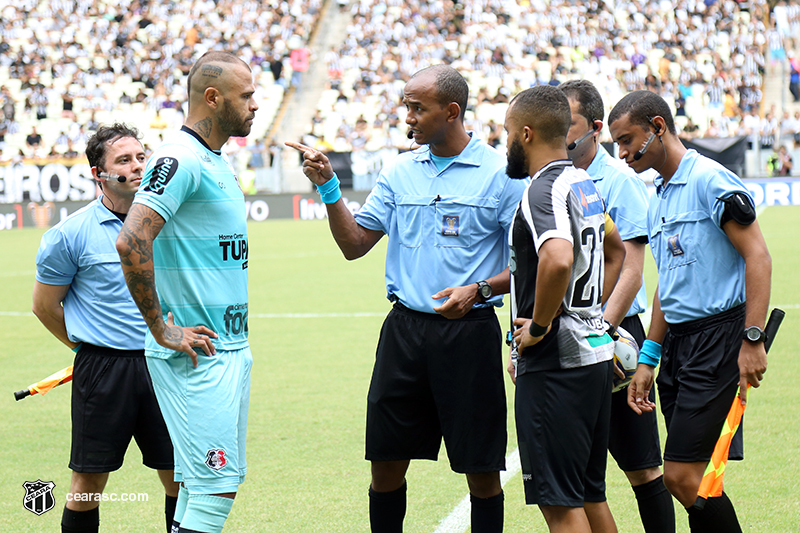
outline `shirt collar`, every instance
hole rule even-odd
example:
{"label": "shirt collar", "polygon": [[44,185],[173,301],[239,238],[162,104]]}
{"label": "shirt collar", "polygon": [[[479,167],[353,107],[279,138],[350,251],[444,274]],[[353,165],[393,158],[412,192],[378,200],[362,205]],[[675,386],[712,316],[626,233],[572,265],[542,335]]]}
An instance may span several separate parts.
{"label": "shirt collar", "polygon": [[611,157],[607,153],[605,149],[602,145],[598,143],[597,151],[592,161],[586,170],[590,175],[595,182],[604,179],[604,173],[598,172],[600,165],[602,165],[604,161],[605,157]]}
{"label": "shirt collar", "polygon": [[181,131],[185,132],[192,136],[208,150],[217,155],[220,155],[221,151],[216,151],[210,148],[210,147],[202,137],[196,132],[187,126],[182,124]]}
{"label": "shirt collar", "polygon": [[98,220],[101,224],[106,223],[110,221],[119,221],[121,222],[119,218],[107,208],[102,201],[103,195],[102,193],[101,196],[96,199],[98,206],[96,211]]}
{"label": "shirt collar", "polygon": [[658,193],[662,192],[667,185],[685,185],[688,181],[688,176],[692,169],[697,158],[698,154],[695,149],[689,149],[684,155],[671,179],[665,184],[664,179],[661,175],[656,176],[653,182]]}
{"label": "shirt collar", "polygon": [[[458,154],[453,162],[457,162],[461,164],[473,166],[479,166],[481,162],[479,147],[480,140],[471,132],[467,132],[470,137],[470,140],[464,149]],[[430,145],[425,145],[414,151],[414,161],[431,161]]]}
{"label": "shirt collar", "polygon": [[531,177],[531,181],[538,179],[545,171],[556,166],[573,166],[572,160],[567,159],[562,160],[555,160],[550,162],[543,167],[538,171]]}

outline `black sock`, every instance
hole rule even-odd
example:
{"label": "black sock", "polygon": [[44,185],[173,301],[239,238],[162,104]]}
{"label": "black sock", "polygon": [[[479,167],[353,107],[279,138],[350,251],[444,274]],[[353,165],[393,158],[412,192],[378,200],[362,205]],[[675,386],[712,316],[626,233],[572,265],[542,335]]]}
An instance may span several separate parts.
{"label": "black sock", "polygon": [[702,510],[692,507],[688,508],[690,530],[694,533],[742,533],[732,502],[731,502],[723,491],[722,496],[713,498],[708,498]]}
{"label": "black sock", "polygon": [[99,527],[99,506],[89,511],[77,511],[71,510],[65,507],[62,516],[61,527],[62,533],[98,533]]}
{"label": "black sock", "polygon": [[676,529],[673,499],[671,495],[664,485],[663,475],[651,481],[641,485],[632,487],[637,500],[639,512],[645,533],[674,533]]}
{"label": "black sock", "polygon": [[406,511],[406,498],[407,484],[405,483],[399,488],[390,492],[376,492],[370,486],[369,493],[369,502],[370,524],[372,533],[402,533],[403,527],[403,522]]}
{"label": "black sock", "polygon": [[178,498],[165,495],[165,508],[166,528],[166,532],[171,533],[174,520],[174,515]]}
{"label": "black sock", "polygon": [[470,494],[471,506],[471,529],[472,533],[500,533],[503,531],[504,515],[504,494],[502,491],[498,494],[489,498],[480,498]]}

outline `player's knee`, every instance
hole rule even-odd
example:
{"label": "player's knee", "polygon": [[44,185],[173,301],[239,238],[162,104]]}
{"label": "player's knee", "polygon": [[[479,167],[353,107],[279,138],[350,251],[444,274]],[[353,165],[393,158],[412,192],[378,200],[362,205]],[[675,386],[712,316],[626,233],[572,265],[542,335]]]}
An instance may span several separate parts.
{"label": "player's knee", "polygon": [[109,474],[107,473],[87,473],[73,472],[71,483],[71,491],[73,494],[78,493],[85,493],[89,494],[98,493],[102,493],[107,483]]}
{"label": "player's knee", "polygon": [[690,506],[695,502],[698,486],[685,476],[680,475],[678,473],[665,470],[664,477],[664,484],[669,492],[686,507]]}
{"label": "player's knee", "polygon": [[391,492],[401,487],[405,482],[405,476],[409,463],[408,461],[373,461],[371,466],[372,480],[372,489],[378,492]]}
{"label": "player's knee", "polygon": [[202,494],[189,494],[185,513],[180,524],[181,531],[185,530],[200,533],[217,533],[221,532],[232,507],[233,503],[233,498],[227,495],[236,493],[225,493],[224,495]]}
{"label": "player's knee", "polygon": [[655,467],[645,469],[632,471],[626,471],[624,472],[630,483],[634,487],[648,483],[656,479],[662,475],[660,468]]}
{"label": "player's knee", "polygon": [[491,473],[469,474],[466,475],[470,493],[479,498],[489,498],[497,495],[502,492],[502,486],[500,480],[499,472],[489,472]]}

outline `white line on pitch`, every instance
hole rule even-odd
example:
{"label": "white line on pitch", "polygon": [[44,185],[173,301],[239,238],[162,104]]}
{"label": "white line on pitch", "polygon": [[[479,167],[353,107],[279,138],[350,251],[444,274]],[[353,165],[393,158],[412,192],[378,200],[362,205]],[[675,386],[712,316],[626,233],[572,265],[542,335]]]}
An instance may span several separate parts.
{"label": "white line on pitch", "polygon": [[[449,515],[441,521],[434,533],[463,533],[470,525],[470,496],[468,493]],[[521,467],[517,448],[506,457],[506,470],[501,473],[501,485],[503,486],[520,471]]]}

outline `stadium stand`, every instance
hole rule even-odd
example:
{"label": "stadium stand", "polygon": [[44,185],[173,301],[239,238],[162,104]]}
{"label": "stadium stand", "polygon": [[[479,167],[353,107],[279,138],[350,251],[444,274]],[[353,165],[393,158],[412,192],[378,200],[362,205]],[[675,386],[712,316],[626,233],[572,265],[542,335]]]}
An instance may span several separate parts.
{"label": "stadium stand", "polygon": [[[744,113],[753,108],[769,122],[762,110],[764,77],[768,61],[780,61],[780,52],[797,44],[798,4],[784,4],[771,17],[766,2],[705,1],[697,0],[642,2],[635,0],[576,2],[564,0],[512,2],[489,0],[463,0],[458,3],[444,2],[362,0],[352,5],[353,20],[343,46],[326,54],[330,86],[319,103],[319,119],[310,132],[331,142],[335,149],[358,149],[366,136],[366,149],[378,149],[387,145],[402,149],[410,146],[404,134],[404,109],[399,103],[403,84],[413,72],[432,62],[448,62],[465,74],[472,88],[470,127],[490,138],[502,122],[509,97],[525,87],[542,83],[556,84],[577,77],[589,79],[600,88],[609,109],[628,91],[640,89],[655,90],[673,104],[680,129],[692,118],[702,137],[712,125],[719,136],[742,134]],[[354,131],[358,117],[368,123],[367,133]]]}
{"label": "stadium stand", "polygon": [[[88,0],[12,0],[0,9],[0,101],[3,111],[0,130],[3,159],[56,157],[66,151],[58,139],[71,139],[75,151],[82,155],[86,134],[94,124],[121,121],[135,124],[143,131],[145,144],[154,149],[164,129],[173,129],[181,123],[186,92],[185,78],[195,59],[211,48],[234,51],[252,66],[256,77],[260,110],[256,116],[251,143],[264,136],[282,102],[288,77],[274,78],[273,67],[287,65],[284,73],[292,76],[288,64],[291,49],[302,47],[310,31],[317,25],[323,0],[289,0],[266,2],[251,0],[190,0],[166,3],[141,1],[95,2]],[[43,138],[38,150],[27,146],[24,141],[35,125]]]}
{"label": "stadium stand", "polygon": [[[581,77],[594,81],[609,108],[627,91],[645,88],[657,91],[673,104],[680,130],[691,120],[692,136],[749,135],[760,148],[769,137],[789,142],[794,113],[800,109],[786,92],[792,60],[800,67],[800,4],[795,0],[769,4],[764,0],[689,0],[644,2],[640,0],[463,0],[439,2],[416,0],[185,0],[167,3],[138,0],[108,3],[85,0],[10,0],[0,10],[0,165],[35,158],[43,161],[82,152],[86,137],[97,124],[116,120],[134,123],[144,132],[144,143],[152,149],[182,121],[186,73],[195,59],[211,48],[233,50],[250,63],[256,74],[260,107],[252,135],[245,141],[231,142],[230,151],[244,167],[257,151],[261,162],[277,154],[279,122],[296,122],[305,142],[334,151],[400,150],[409,148],[401,98],[403,86],[413,72],[431,63],[448,62],[465,74],[472,88],[468,126],[498,146],[503,140],[502,124],[509,98],[527,86]],[[327,39],[324,50],[311,50],[311,66],[301,95],[291,83],[302,78],[292,70],[292,53],[310,46],[311,35],[320,27],[332,32],[331,17],[345,12],[349,20],[340,38]],[[37,148],[25,143],[34,125],[43,139]],[[310,90],[324,82],[324,91]],[[312,79],[320,69],[322,80]]]}

